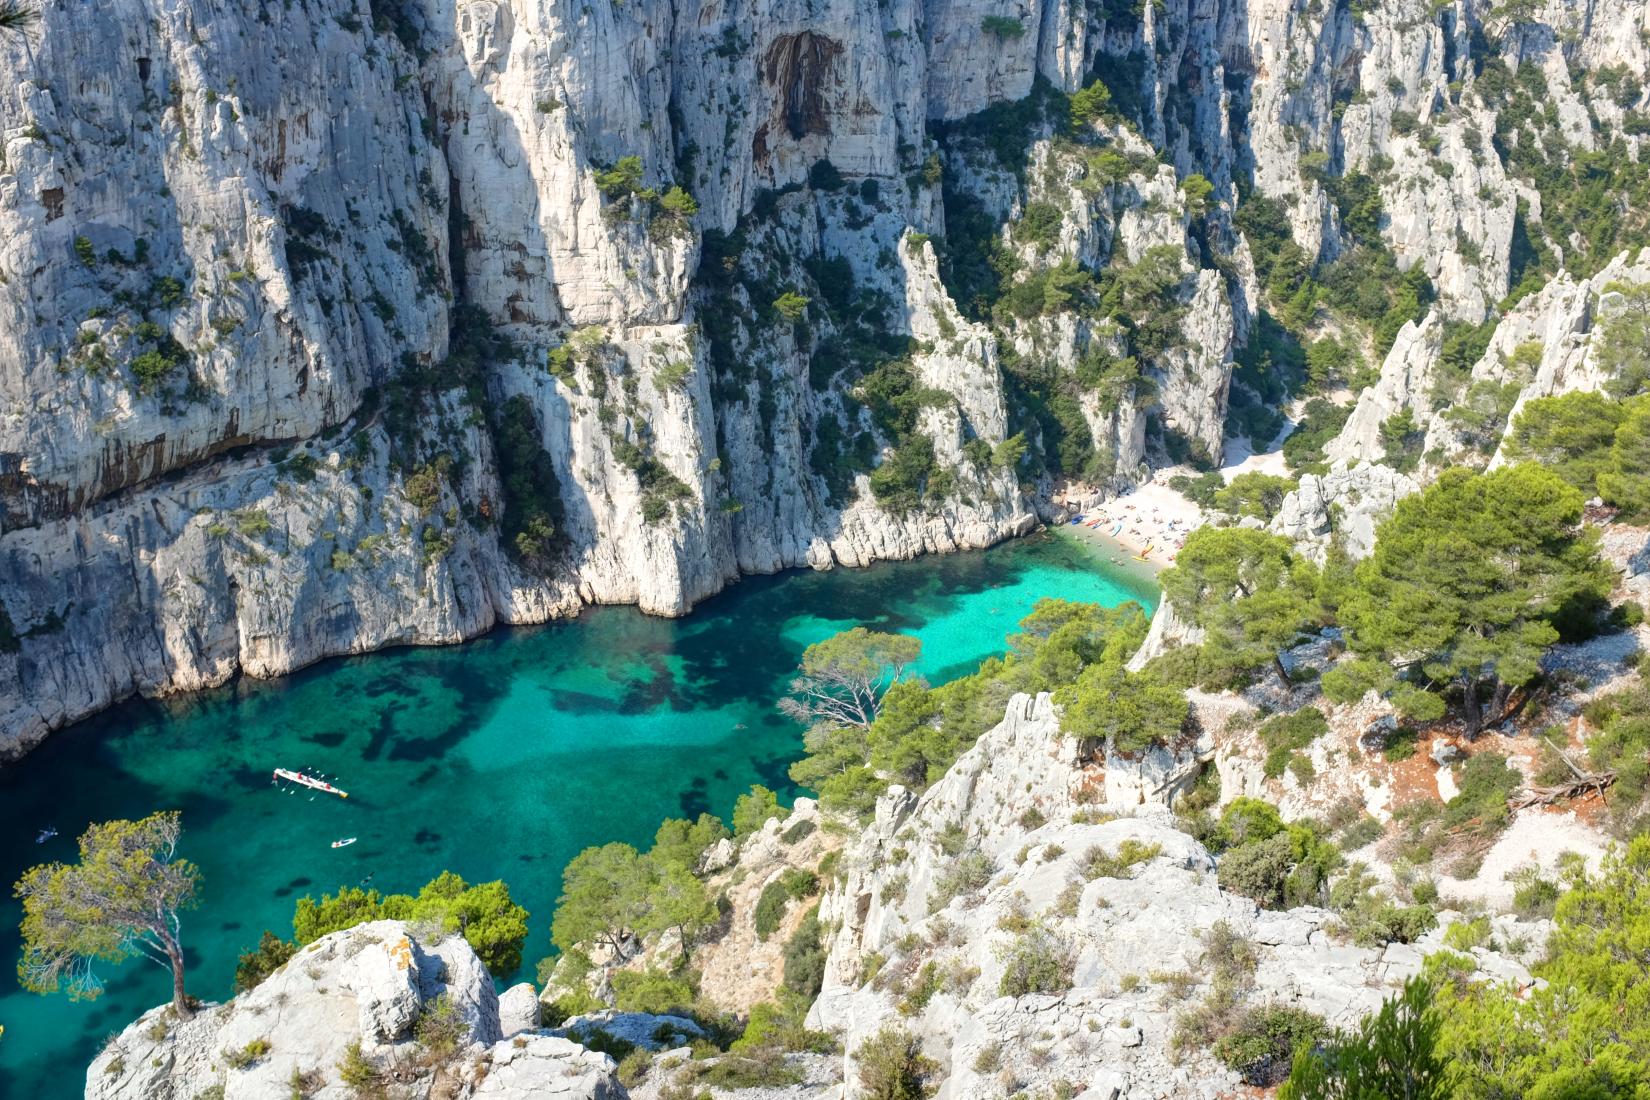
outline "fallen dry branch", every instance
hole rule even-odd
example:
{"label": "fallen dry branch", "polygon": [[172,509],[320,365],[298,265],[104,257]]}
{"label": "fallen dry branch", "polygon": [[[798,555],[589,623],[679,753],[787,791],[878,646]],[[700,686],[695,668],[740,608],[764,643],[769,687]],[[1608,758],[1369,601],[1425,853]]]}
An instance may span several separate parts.
{"label": "fallen dry branch", "polygon": [[1549,787],[1529,788],[1509,800],[1509,807],[1514,811],[1537,805],[1550,805],[1559,801],[1584,797],[1595,793],[1602,799],[1604,795],[1604,790],[1616,781],[1616,772],[1611,771],[1597,774],[1582,774],[1566,782]]}

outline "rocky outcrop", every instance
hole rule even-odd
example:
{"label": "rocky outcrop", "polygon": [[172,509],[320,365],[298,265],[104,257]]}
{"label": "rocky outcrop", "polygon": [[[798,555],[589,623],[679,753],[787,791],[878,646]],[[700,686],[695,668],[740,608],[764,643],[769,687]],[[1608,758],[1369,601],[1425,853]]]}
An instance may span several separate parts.
{"label": "rocky outcrop", "polygon": [[[1301,1007],[1345,1027],[1378,1006],[1392,986],[1419,972],[1425,955],[1443,946],[1441,931],[1412,944],[1363,949],[1337,940],[1330,914],[1313,908],[1270,913],[1216,886],[1214,859],[1166,815],[1163,796],[1114,800],[1063,752],[1045,698],[1012,701],[1003,724],[986,734],[921,799],[895,787],[878,805],[875,822],[850,852],[845,879],[827,897],[820,917],[836,924],[823,991],[809,1015],[810,1025],[840,1030],[847,1053],[848,1096],[855,1095],[854,1051],[866,1039],[891,1023],[910,1029],[937,1064],[941,1100],[994,1094],[1005,1088],[1036,1095],[1062,1081],[1100,1082],[1103,1095],[1215,1097],[1237,1090],[1240,1079],[1202,1047],[1171,1052],[1177,1005],[1213,980],[1204,961],[1209,930],[1219,925],[1255,953],[1252,1001]],[[1025,992],[1006,978],[1014,954],[1032,942],[1066,977],[1048,992]],[[1483,977],[1529,981],[1519,962],[1475,948]],[[1131,868],[1096,872],[1095,854],[1116,856],[1130,845],[1143,854]]]}
{"label": "rocky outcrop", "polygon": [[1128,671],[1139,672],[1151,661],[1179,645],[1197,645],[1203,642],[1205,635],[1204,629],[1183,620],[1169,600],[1165,599],[1159,601],[1154,613],[1145,639],[1127,663]]}
{"label": "rocky outcrop", "polygon": [[613,1061],[607,1055],[588,1050],[569,1040],[549,1035],[533,1034],[495,1045],[487,1054],[484,1064],[486,1075],[469,1095],[500,1100],[628,1100],[628,1094],[615,1075]]}
{"label": "rocky outcrop", "polygon": [[1430,313],[1418,324],[1411,322],[1400,329],[1375,384],[1362,391],[1341,433],[1325,446],[1325,457],[1332,463],[1378,462],[1387,456],[1389,441],[1383,437],[1383,426],[1406,411],[1421,430],[1433,417],[1433,388],[1442,342],[1442,322],[1436,313]]}
{"label": "rocky outcrop", "polygon": [[[377,921],[327,935],[307,946],[257,986],[226,1003],[205,1006],[187,1021],[178,1021],[169,1006],[151,1010],[112,1039],[86,1072],[86,1100],[188,1100],[219,1088],[226,1100],[288,1095],[302,1081],[304,1096],[338,1100],[357,1094],[343,1079],[341,1065],[351,1060],[411,1096],[496,1097],[556,1096],[576,1100],[621,1100],[626,1094],[615,1078],[613,1061],[566,1039],[528,1029],[508,1038],[500,1027],[500,1001],[485,967],[461,936],[425,941],[400,921]],[[443,1047],[433,1049],[427,1019],[433,1015],[447,1024]]]}
{"label": "rocky outcrop", "polygon": [[1304,474],[1297,488],[1286,495],[1269,529],[1286,537],[1321,564],[1330,546],[1337,540],[1354,560],[1367,556],[1374,547],[1376,530],[1380,522],[1392,514],[1398,500],[1420,488],[1414,479],[1378,463],[1360,462],[1351,467],[1339,463],[1324,475]]}

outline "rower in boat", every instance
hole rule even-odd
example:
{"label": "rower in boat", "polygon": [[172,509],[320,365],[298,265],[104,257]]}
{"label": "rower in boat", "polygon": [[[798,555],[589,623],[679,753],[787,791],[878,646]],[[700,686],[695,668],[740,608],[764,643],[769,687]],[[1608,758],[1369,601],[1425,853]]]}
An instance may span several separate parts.
{"label": "rower in boat", "polygon": [[323,779],[303,772],[282,768],[275,768],[273,774],[272,783],[288,782],[323,793],[333,794],[346,799],[349,794]]}

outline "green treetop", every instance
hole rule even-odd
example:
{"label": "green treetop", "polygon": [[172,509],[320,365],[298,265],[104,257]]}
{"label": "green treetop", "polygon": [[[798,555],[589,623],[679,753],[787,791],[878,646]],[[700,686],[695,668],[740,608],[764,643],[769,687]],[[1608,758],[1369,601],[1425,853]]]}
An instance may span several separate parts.
{"label": "green treetop", "polygon": [[1599,494],[1605,501],[1620,510],[1623,518],[1629,522],[1643,522],[1650,517],[1650,396],[1624,404],[1628,413],[1616,430],[1607,461],[1596,477]]}
{"label": "green treetop", "polygon": [[585,849],[568,864],[563,873],[563,887],[552,922],[552,941],[563,954],[593,945],[606,945],[620,962],[630,956],[633,941],[659,932],[676,931],[685,961],[695,936],[716,921],[718,912],[703,883],[692,871],[704,849],[728,833],[715,818],[704,815],[695,823],[667,821],[660,829],[655,847],[644,856],[628,844],[614,843]]}
{"label": "green treetop", "polygon": [[136,821],[118,820],[91,825],[79,840],[80,861],[75,864],[52,863],[33,867],[15,884],[14,892],[23,904],[23,954],[17,970],[21,986],[40,994],[64,989],[72,999],[96,999],[104,987],[92,966],[99,961],[118,963],[139,954],[170,970],[173,983],[172,1008],[181,1019],[192,1015],[184,984],[184,965],[179,912],[194,904],[199,872],[193,864],[176,856],[182,815],[164,811]]}
{"label": "green treetop", "polygon": [[381,895],[378,891],[346,887],[334,895],[323,895],[319,901],[307,896],[297,900],[293,923],[295,943],[303,946],[329,933],[370,921],[387,919],[428,922],[438,925],[443,931],[461,933],[493,975],[504,977],[519,969],[527,930],[528,911],[511,899],[507,885],[500,881],[472,885],[448,870],[424,886],[417,896],[401,894]]}
{"label": "green treetop", "polygon": [[807,724],[818,721],[867,729],[875,719],[884,693],[921,654],[921,642],[914,637],[869,631],[859,626],[806,648],[798,675],[790,684],[791,696],[780,703],[782,712]]}
{"label": "green treetop", "polygon": [[1528,464],[1481,474],[1462,469],[1447,470],[1432,486],[1399,502],[1393,515],[1381,525],[1373,554],[1359,566],[1339,617],[1358,660],[1342,664],[1324,676],[1324,690],[1333,698],[1348,702],[1372,687],[1387,691],[1400,710],[1414,718],[1435,719],[1446,713],[1448,693],[1460,707],[1470,736],[1515,712],[1511,693],[1535,681],[1543,653],[1559,639],[1555,621],[1593,612],[1611,589],[1610,572],[1597,556],[1597,531],[1581,527],[1582,495],[1550,471]]}
{"label": "green treetop", "polygon": [[1605,468],[1609,452],[1626,411],[1622,403],[1597,392],[1582,391],[1528,401],[1520,412],[1505,443],[1506,456],[1515,461],[1534,461],[1590,496],[1595,491],[1598,474]]}
{"label": "green treetop", "polygon": [[563,888],[552,923],[552,941],[565,954],[581,944],[605,944],[621,959],[627,956],[630,940],[641,933],[649,912],[648,888],[652,874],[634,847],[616,842],[585,849],[568,864],[563,873]]}
{"label": "green treetop", "polygon": [[1285,684],[1290,681],[1280,655],[1305,630],[1315,625],[1321,613],[1317,600],[1317,570],[1297,555],[1289,540],[1254,529],[1202,527],[1188,537],[1173,567],[1159,577],[1166,598],[1181,617],[1208,632],[1206,651],[1223,667],[1244,671],[1271,665]]}

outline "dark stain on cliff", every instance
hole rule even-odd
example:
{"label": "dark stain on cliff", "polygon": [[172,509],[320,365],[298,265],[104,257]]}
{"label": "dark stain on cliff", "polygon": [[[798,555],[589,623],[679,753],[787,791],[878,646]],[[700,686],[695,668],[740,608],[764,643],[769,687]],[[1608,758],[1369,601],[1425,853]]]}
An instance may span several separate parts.
{"label": "dark stain on cliff", "polygon": [[841,44],[831,38],[808,31],[797,34],[779,36],[769,47],[763,69],[765,81],[781,93],[785,126],[794,140],[810,135],[831,133],[827,105],[827,91],[835,82],[834,63],[843,50]]}

